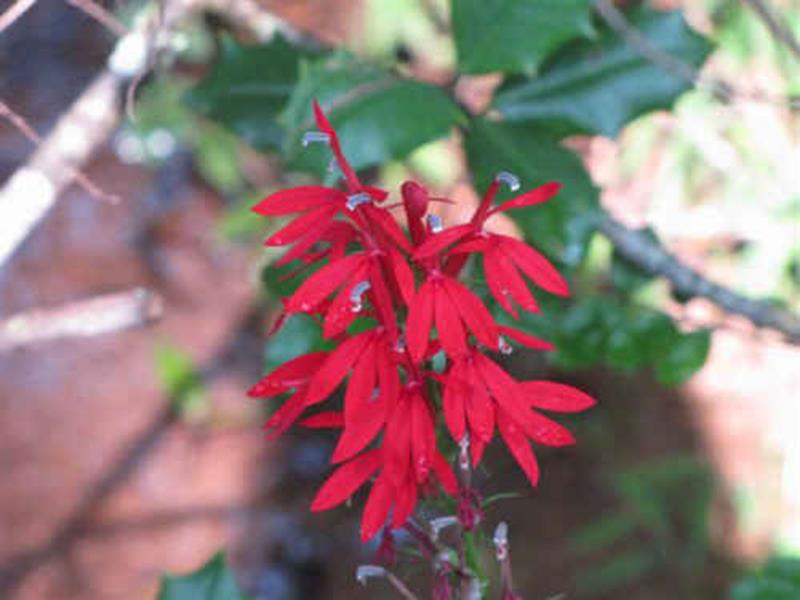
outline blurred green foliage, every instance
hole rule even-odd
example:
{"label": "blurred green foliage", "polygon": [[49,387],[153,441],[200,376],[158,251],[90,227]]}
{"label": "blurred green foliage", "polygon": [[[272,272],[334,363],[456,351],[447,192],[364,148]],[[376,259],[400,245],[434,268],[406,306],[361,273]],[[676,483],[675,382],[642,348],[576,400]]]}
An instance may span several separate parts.
{"label": "blurred green foliage", "polygon": [[239,589],[231,571],[227,566],[223,553],[217,553],[205,564],[199,569],[187,575],[180,576],[166,575],[162,579],[158,600],[249,600]]}
{"label": "blurred green foliage", "polygon": [[800,559],[793,557],[775,557],[766,562],[760,569],[746,575],[733,587],[729,596],[730,600],[794,600],[800,597]]}
{"label": "blurred green foliage", "polygon": [[200,372],[190,355],[178,347],[167,343],[162,343],[156,346],[154,353],[154,358],[157,374],[165,393],[169,397],[173,411],[178,417],[191,421],[204,420],[208,415],[210,408],[204,381]]}

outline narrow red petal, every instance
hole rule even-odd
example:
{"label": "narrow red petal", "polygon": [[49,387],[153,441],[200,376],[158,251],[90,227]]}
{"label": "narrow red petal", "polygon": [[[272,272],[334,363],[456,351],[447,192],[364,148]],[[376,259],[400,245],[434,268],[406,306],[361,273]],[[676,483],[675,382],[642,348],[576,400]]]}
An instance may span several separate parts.
{"label": "narrow red petal", "polygon": [[315,496],[310,510],[316,512],[330,509],[345,501],[378,469],[381,463],[381,454],[379,450],[370,450],[338,468],[326,481]]}
{"label": "narrow red petal", "polygon": [[485,269],[487,269],[489,264],[495,269],[496,275],[502,282],[504,288],[515,302],[524,310],[535,313],[540,311],[538,305],[526,282],[518,272],[517,269],[509,258],[503,254],[503,247],[497,247],[490,252],[487,252],[485,256],[491,256],[491,263],[485,263]]}
{"label": "narrow red petal", "polygon": [[557,194],[561,188],[561,184],[557,182],[548,182],[548,183],[520,195],[504,203],[490,211],[490,215],[495,213],[534,205],[543,203],[549,200]]}
{"label": "narrow red petal", "polygon": [[387,239],[395,243],[398,247],[407,252],[411,252],[412,248],[402,229],[392,215],[386,209],[372,205],[367,205],[364,208],[366,214],[372,224],[377,226]]}
{"label": "narrow red petal", "polygon": [[435,303],[435,320],[439,339],[445,351],[450,358],[456,359],[467,353],[466,333],[457,309],[442,285],[436,285],[434,289]]}
{"label": "narrow red petal", "polygon": [[506,236],[497,236],[501,238],[502,247],[518,267],[535,283],[543,289],[553,294],[561,296],[569,296],[569,288],[567,282],[550,262],[540,253],[523,242]]}
{"label": "narrow red petal", "polygon": [[361,539],[364,543],[371,539],[386,523],[393,500],[392,489],[382,472],[373,485],[367,500],[365,506],[362,516],[361,527]]}
{"label": "narrow red petal", "polygon": [[524,430],[529,437],[534,441],[545,446],[558,447],[566,446],[574,444],[576,440],[571,432],[561,425],[551,419],[533,411],[529,415],[528,420],[523,424]]}
{"label": "narrow red petal", "polygon": [[555,346],[551,343],[547,341],[506,326],[499,326],[499,332],[503,335],[529,348],[539,350],[554,350]]}
{"label": "narrow red petal", "polygon": [[470,375],[468,381],[469,386],[465,404],[467,417],[470,427],[471,435],[470,439],[473,444],[477,439],[485,443],[490,442],[494,434],[495,420],[495,408],[486,390],[475,374],[469,369]]}
{"label": "narrow red petal", "polygon": [[404,256],[398,251],[394,249],[390,249],[388,254],[393,274],[404,303],[408,306],[411,306],[415,291],[415,283],[413,273]]}
{"label": "narrow red petal", "polygon": [[480,300],[466,287],[454,279],[449,277],[444,279],[443,284],[450,298],[467,326],[479,341],[492,350],[496,351],[498,347],[498,331],[497,326],[492,316]]}
{"label": "narrow red petal", "polygon": [[334,204],[340,204],[346,201],[346,194],[339,190],[318,186],[301,186],[275,192],[252,207],[252,211],[265,216],[281,216],[310,210]]}
{"label": "narrow red petal", "polygon": [[449,495],[454,496],[458,493],[458,482],[455,474],[451,466],[437,450],[434,455],[433,468],[442,487]]}
{"label": "narrow red petal", "polygon": [[331,429],[342,428],[344,425],[344,417],[342,412],[338,411],[324,411],[308,417],[299,422],[299,425],[307,428],[316,429]]}
{"label": "narrow red petal", "polygon": [[406,340],[409,352],[414,362],[418,363],[422,361],[425,356],[431,333],[434,309],[434,301],[433,284],[426,281],[417,292],[413,301],[409,307],[406,329]]}
{"label": "narrow red petal", "polygon": [[497,253],[491,252],[484,253],[484,273],[487,285],[491,293],[500,306],[510,314],[514,318],[518,320],[519,316],[510,299],[511,294],[500,272],[496,267],[494,260],[493,260]]}
{"label": "narrow red petal", "polygon": [[288,224],[276,232],[264,242],[264,246],[282,246],[290,244],[296,241],[306,235],[312,235],[321,236],[328,224],[332,219],[337,209],[326,207],[310,211],[296,218]]}
{"label": "narrow red petal", "polygon": [[501,410],[498,415],[498,426],[502,437],[505,443],[512,455],[523,470],[533,486],[537,486],[539,479],[539,470],[538,463],[528,440],[524,433],[523,433],[508,414]]}
{"label": "narrow red petal", "polygon": [[446,229],[439,233],[430,236],[423,243],[413,254],[414,260],[420,261],[434,256],[446,248],[470,234],[474,231],[474,227],[470,224],[463,224]]}
{"label": "narrow red petal", "polygon": [[411,402],[411,437],[414,473],[418,484],[422,484],[427,481],[432,465],[436,442],[436,435],[433,417],[427,403],[421,395],[414,395]]}
{"label": "narrow red petal", "polygon": [[386,475],[393,486],[399,487],[407,476],[411,465],[411,421],[408,416],[410,408],[408,399],[405,395],[395,407],[385,429],[383,444],[385,465],[384,470]]}
{"label": "narrow red petal", "polygon": [[532,407],[550,411],[570,413],[583,411],[595,405],[596,401],[591,396],[576,388],[559,382],[543,381],[528,381],[519,383]]}
{"label": "narrow red petal", "polygon": [[322,401],[330,395],[341,382],[359,358],[372,339],[372,332],[365,332],[356,336],[349,338],[327,356],[326,360],[312,378],[308,386],[308,405],[312,405]]}
{"label": "narrow red petal", "polygon": [[306,383],[327,357],[327,352],[316,352],[299,356],[278,367],[256,384],[248,391],[248,395],[255,398],[267,398],[284,392]]}
{"label": "narrow red petal", "polygon": [[448,374],[443,396],[443,410],[446,425],[455,442],[460,442],[464,437],[466,425],[465,398],[468,392],[468,387],[466,383],[465,374],[466,365],[462,360],[455,363]]}
{"label": "narrow red petal", "polygon": [[303,283],[288,300],[286,305],[289,312],[307,312],[313,309],[328,296],[349,279],[363,265],[366,258],[364,254],[356,254],[347,256],[326,265],[307,279]]}
{"label": "narrow red petal", "polygon": [[402,527],[413,513],[417,503],[417,486],[413,479],[407,479],[401,487],[395,490],[395,503],[392,520],[392,528],[395,529]]}
{"label": "narrow red petal", "polygon": [[385,402],[377,400],[370,402],[374,405],[365,408],[369,408],[346,420],[346,423],[330,461],[335,464],[349,459],[362,450],[373,440],[385,424]]}
{"label": "narrow red petal", "polygon": [[369,405],[376,387],[377,379],[377,363],[375,351],[362,352],[359,359],[355,364],[347,388],[344,399],[344,410],[345,418],[348,423],[358,417]]}

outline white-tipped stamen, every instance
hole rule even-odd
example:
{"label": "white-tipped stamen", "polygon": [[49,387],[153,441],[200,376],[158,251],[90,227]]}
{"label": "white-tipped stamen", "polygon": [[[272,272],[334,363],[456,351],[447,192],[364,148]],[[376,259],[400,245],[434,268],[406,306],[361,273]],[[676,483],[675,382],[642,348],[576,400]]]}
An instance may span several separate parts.
{"label": "white-tipped stamen", "polygon": [[337,161],[335,157],[333,157],[330,161],[327,168],[327,172],[333,174],[339,174],[340,172]]}
{"label": "white-tipped stamen", "polygon": [[366,585],[368,578],[386,577],[386,569],[377,565],[359,565],[356,570],[356,580],[362,585]]}
{"label": "white-tipped stamen", "polygon": [[468,471],[470,467],[469,448],[469,434],[465,434],[459,443],[459,466],[462,471]]}
{"label": "white-tipped stamen", "polygon": [[502,521],[497,526],[494,533],[493,540],[496,549],[497,559],[501,561],[506,559],[508,551],[508,527],[506,522]]}
{"label": "white-tipped stamen", "polygon": [[513,347],[509,343],[503,336],[499,336],[499,350],[501,354],[506,355],[510,355],[513,351]]}
{"label": "white-tipped stamen", "polygon": [[351,308],[352,312],[356,313],[361,311],[363,307],[363,295],[372,287],[368,281],[361,281],[353,287],[350,294]]}
{"label": "white-tipped stamen", "polygon": [[398,353],[403,353],[406,349],[406,341],[404,335],[399,335],[396,342],[394,346],[394,351]]}
{"label": "white-tipped stamen", "polygon": [[318,131],[310,131],[303,134],[302,143],[303,147],[307,147],[312,144],[317,143],[328,145],[330,142],[330,136],[326,133]]}
{"label": "white-tipped stamen", "polygon": [[367,203],[371,202],[371,198],[370,195],[364,192],[359,193],[347,196],[346,206],[349,211],[354,211],[357,206]]}
{"label": "white-tipped stamen", "polygon": [[440,233],[443,229],[443,223],[441,219],[438,215],[427,215],[427,222],[430,229],[433,233]]}
{"label": "white-tipped stamen", "polygon": [[459,524],[458,518],[455,516],[449,515],[451,516],[445,516],[433,519],[429,522],[431,529],[431,537],[434,542],[438,541],[439,535],[442,530],[448,527]]}
{"label": "white-tipped stamen", "polygon": [[521,186],[519,178],[515,175],[509,172],[505,171],[501,171],[495,175],[495,180],[504,183],[512,192],[518,190]]}

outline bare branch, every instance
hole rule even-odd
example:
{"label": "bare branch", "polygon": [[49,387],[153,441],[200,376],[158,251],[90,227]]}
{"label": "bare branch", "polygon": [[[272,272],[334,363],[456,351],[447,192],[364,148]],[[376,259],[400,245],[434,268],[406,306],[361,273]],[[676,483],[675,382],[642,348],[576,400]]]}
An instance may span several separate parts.
{"label": "bare branch", "polygon": [[770,303],[745,297],[709,280],[683,263],[663,247],[638,231],[629,229],[606,213],[599,219],[598,228],[612,243],[621,256],[649,274],[664,277],[671,282],[676,292],[686,297],[703,297],[709,299],[727,312],[743,316],[756,326],[773,329],[782,333],[788,341],[794,344],[800,344],[800,317],[778,308]]}
{"label": "bare branch", "polygon": [[14,23],[29,9],[35,4],[37,0],[18,0],[13,4],[0,16],[0,34],[1,34]]}
{"label": "bare branch", "polygon": [[789,27],[775,15],[770,7],[762,0],[743,0],[743,2],[751,7],[761,19],[777,41],[783,44],[796,58],[800,59],[800,44]]}
{"label": "bare branch", "polygon": [[100,23],[116,35],[121,36],[128,33],[128,28],[111,13],[103,7],[91,0],[66,0],[66,2],[82,11]]}
{"label": "bare branch", "polygon": [[30,310],[0,321],[0,352],[58,339],[76,337],[91,337],[102,334],[115,332],[148,324],[159,318],[163,312],[162,299],[154,292],[140,287],[134,290],[104,295],[55,308]]}

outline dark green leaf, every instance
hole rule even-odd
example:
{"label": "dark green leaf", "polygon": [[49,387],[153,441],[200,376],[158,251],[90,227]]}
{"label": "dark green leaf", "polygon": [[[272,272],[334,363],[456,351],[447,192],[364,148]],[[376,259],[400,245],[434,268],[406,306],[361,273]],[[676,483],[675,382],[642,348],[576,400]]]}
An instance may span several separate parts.
{"label": "dark green leaf", "polygon": [[176,413],[184,417],[193,418],[203,417],[207,414],[209,407],[204,383],[200,372],[190,355],[178,347],[170,344],[161,343],[155,347],[155,360],[156,370],[164,390],[168,396]]}
{"label": "dark green leaf", "polygon": [[[647,58],[618,34],[608,31],[596,42],[576,45],[564,51],[537,78],[512,81],[497,94],[494,105],[508,121],[541,121],[565,131],[598,133],[614,138],[631,119],[650,111],[670,107],[678,96],[693,86],[691,80]],[[695,68],[701,65],[710,51],[710,44],[687,26],[681,11],[661,12],[642,10],[632,14],[632,25],[646,37],[647,43],[656,50]]]}
{"label": "dark green leaf", "polygon": [[291,316],[275,334],[269,338],[266,345],[265,354],[266,369],[270,370],[286,362],[303,354],[319,349],[322,344],[321,327],[308,315],[298,314]]}
{"label": "dark green leaf", "polygon": [[591,0],[453,0],[453,25],[460,72],[469,74],[484,73],[495,71],[533,73],[551,52],[573,38],[593,36],[594,32],[590,18]]}
{"label": "dark green leaf", "polygon": [[[598,205],[597,192],[581,162],[575,154],[560,145],[552,133],[536,126],[496,123],[480,118],[473,121],[466,135],[466,148],[471,169],[479,190],[484,190],[498,171],[511,171],[521,179],[524,189],[529,189],[550,181],[559,181],[564,186],[558,197],[541,206],[511,211],[508,213],[524,231],[526,238],[538,248],[569,266],[576,266],[583,258],[594,223]],[[505,191],[500,200],[510,197]]]}
{"label": "dark green leaf", "polygon": [[770,560],[760,571],[748,575],[736,584],[731,591],[730,600],[794,600],[800,597],[800,559],[777,557]]}
{"label": "dark green leaf", "polygon": [[656,375],[659,381],[666,385],[676,385],[685,381],[701,368],[705,362],[710,348],[710,332],[703,330],[680,335],[673,343],[664,347],[661,359],[656,362]]}
{"label": "dark green leaf", "polygon": [[163,577],[159,593],[158,600],[247,600],[246,596],[239,591],[232,572],[227,568],[222,553],[218,553],[197,571],[184,576],[176,576],[168,575]]}
{"label": "dark green leaf", "polygon": [[283,129],[275,119],[284,106],[297,81],[300,59],[318,55],[290,44],[279,34],[269,44],[260,46],[243,46],[229,39],[224,39],[222,56],[210,74],[197,85],[186,97],[187,102],[196,110],[225,125],[255,147],[265,149],[279,149],[282,145],[284,137]]}
{"label": "dark green leaf", "polygon": [[284,151],[293,166],[320,174],[324,173],[330,159],[328,149],[321,146],[302,148],[301,141],[303,133],[315,128],[312,116],[312,100],[317,98],[339,135],[345,154],[355,169],[360,169],[394,159],[403,158],[421,145],[446,135],[454,125],[462,121],[463,115],[453,101],[438,87],[420,82],[404,79],[374,66],[364,64],[347,55],[339,55],[306,65],[283,113],[280,118],[288,133]]}

